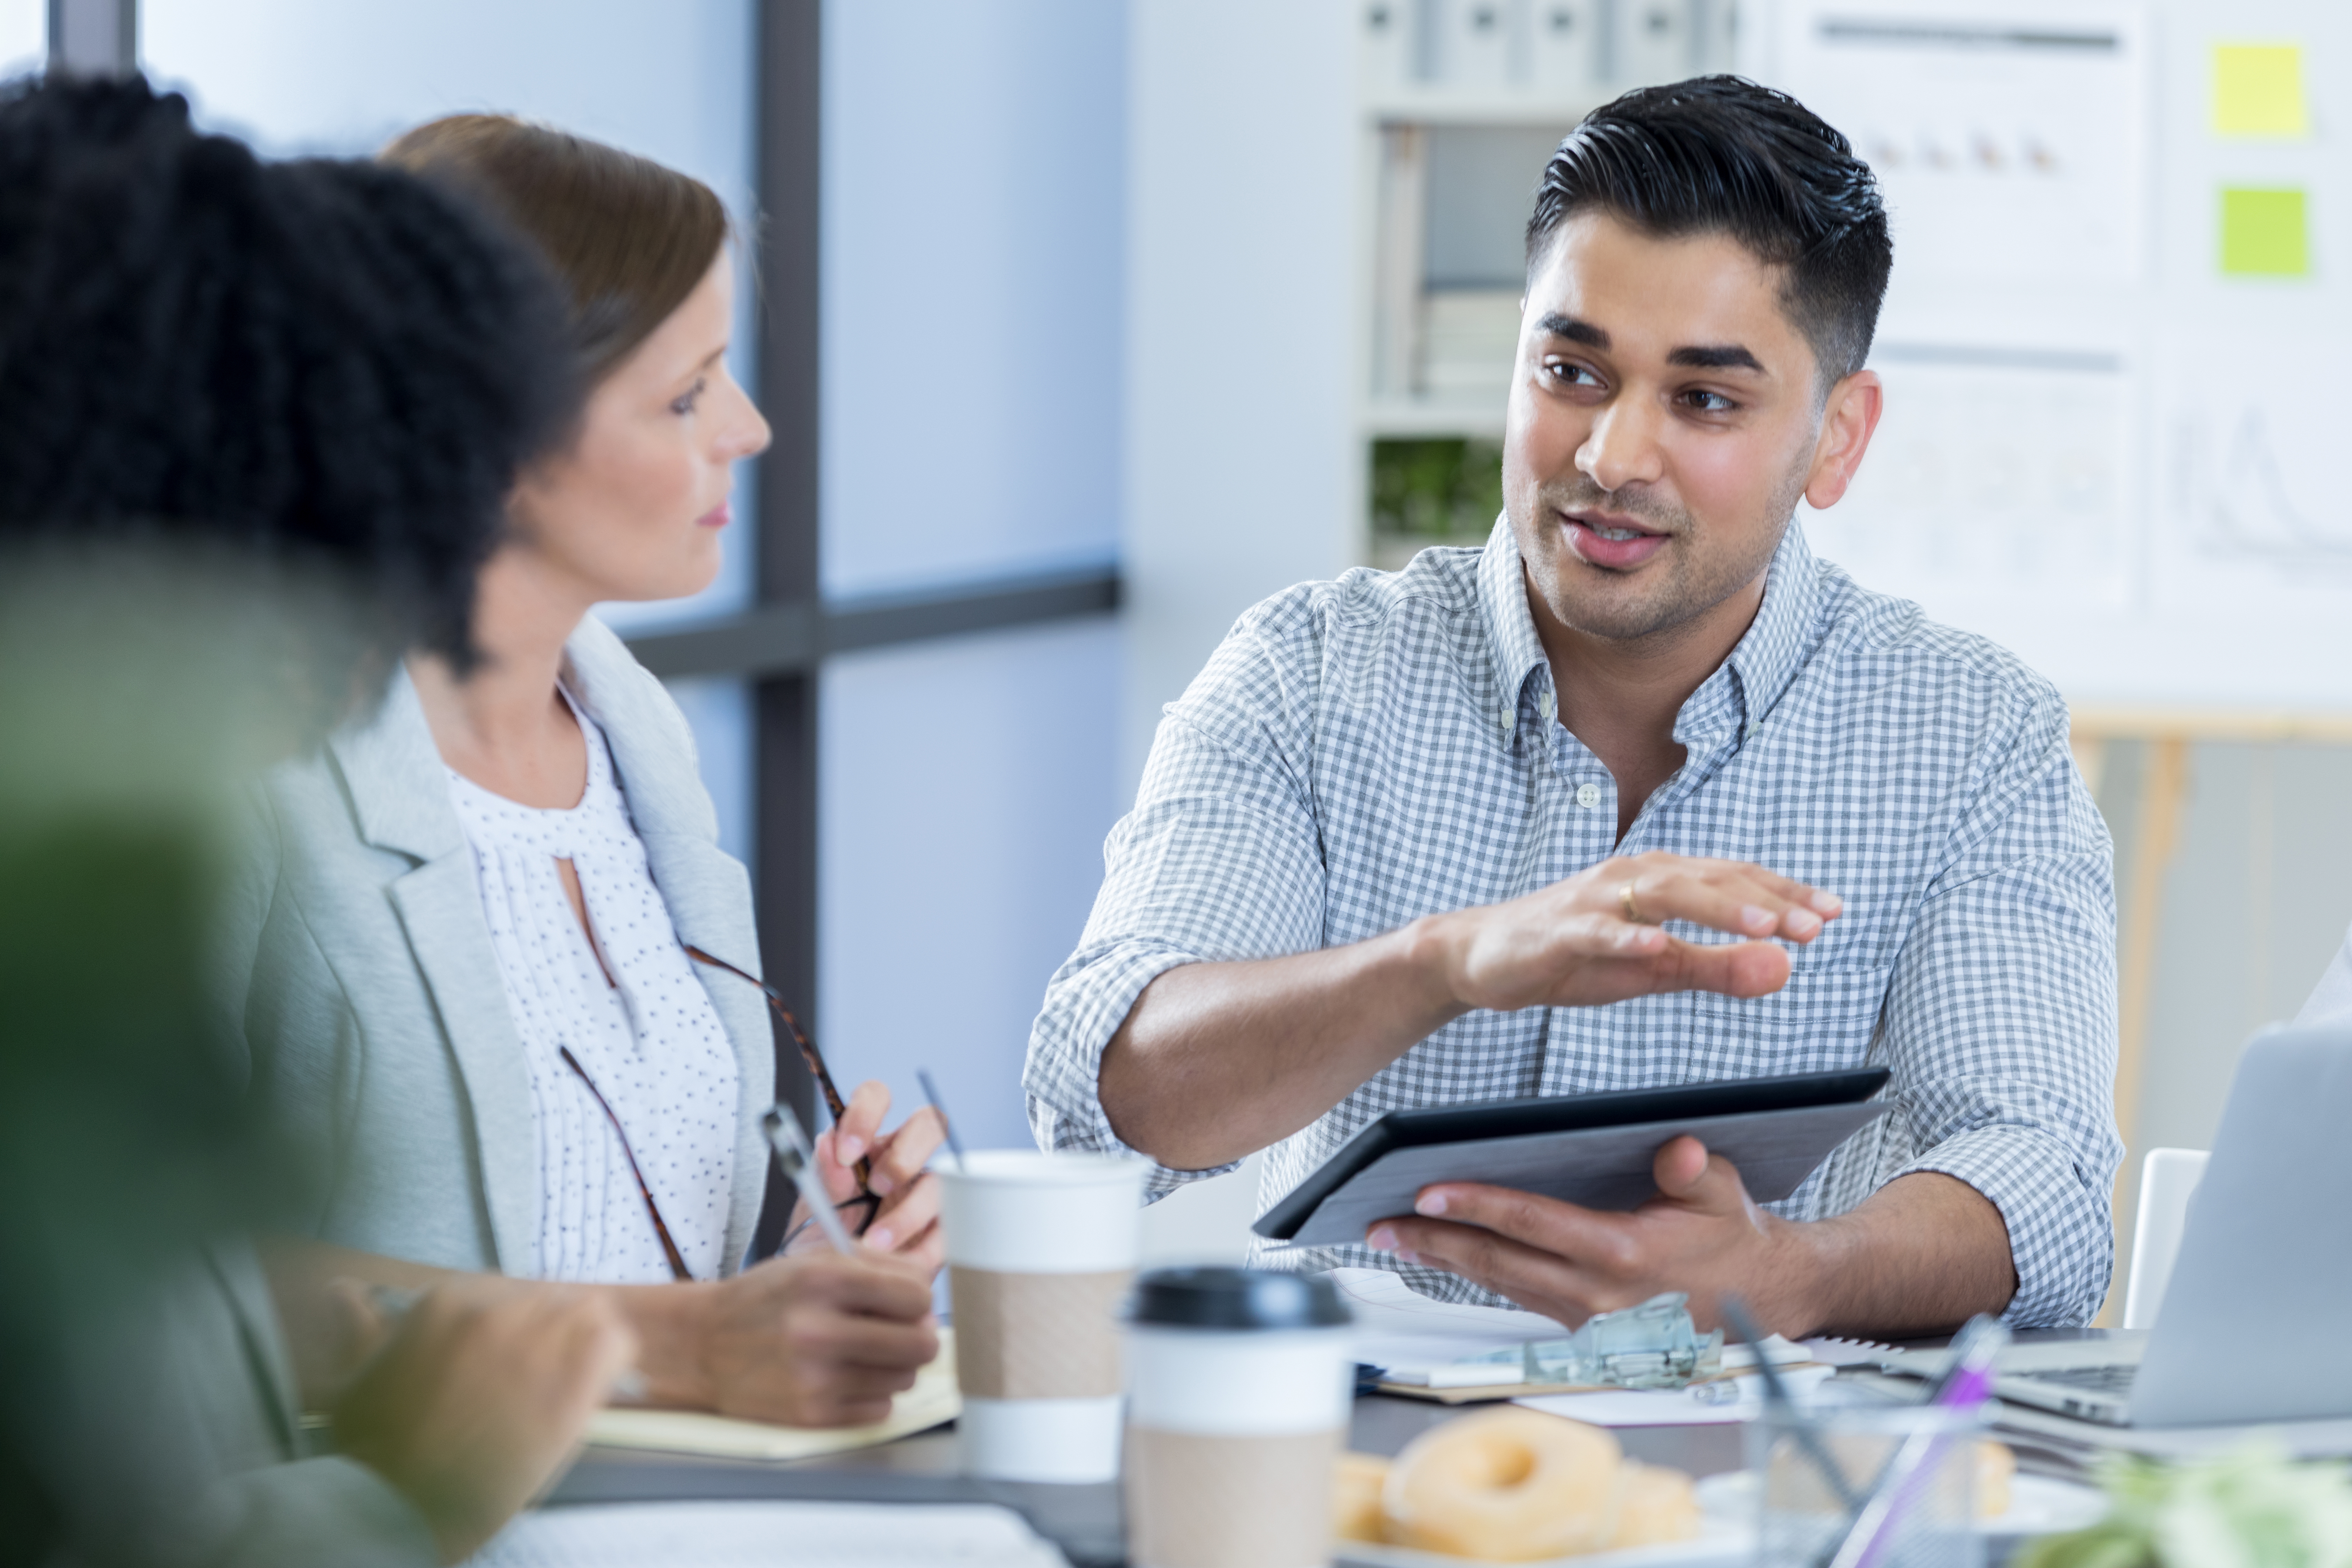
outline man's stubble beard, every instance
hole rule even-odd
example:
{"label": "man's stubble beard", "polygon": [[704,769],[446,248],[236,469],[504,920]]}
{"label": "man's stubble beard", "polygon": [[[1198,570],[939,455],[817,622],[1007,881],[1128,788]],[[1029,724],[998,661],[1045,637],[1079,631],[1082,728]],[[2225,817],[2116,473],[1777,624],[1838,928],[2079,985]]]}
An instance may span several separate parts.
{"label": "man's stubble beard", "polygon": [[[1712,561],[1704,555],[1704,533],[1687,510],[1655,500],[1643,489],[1607,492],[1580,475],[1570,486],[1538,486],[1534,501],[1538,526],[1551,531],[1551,559],[1559,568],[1551,583],[1535,584],[1555,617],[1570,629],[1613,642],[1632,642],[1669,633],[1710,611],[1758,579],[1777,552],[1805,486],[1810,462],[1802,459],[1793,466],[1764,506],[1768,525],[1759,531],[1754,546]],[[1554,518],[1559,513],[1600,510],[1631,516],[1673,535],[1664,552],[1669,570],[1645,582],[1647,591],[1631,597],[1577,594],[1571,584],[1580,570],[1598,571],[1575,557]]]}

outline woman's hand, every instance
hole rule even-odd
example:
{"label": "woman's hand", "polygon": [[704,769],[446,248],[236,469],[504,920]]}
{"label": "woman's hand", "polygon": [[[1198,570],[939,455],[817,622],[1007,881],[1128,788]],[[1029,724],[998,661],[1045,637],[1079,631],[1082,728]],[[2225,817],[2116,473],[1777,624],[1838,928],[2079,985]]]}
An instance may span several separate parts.
{"label": "woman's hand", "polygon": [[[928,1105],[887,1135],[878,1131],[891,1104],[887,1089],[872,1080],[860,1084],[849,1099],[842,1121],[814,1140],[816,1164],[825,1188],[838,1205],[856,1197],[859,1186],[854,1167],[861,1157],[870,1157],[870,1188],[883,1202],[863,1233],[867,1247],[905,1259],[934,1275],[943,1260],[943,1238],[939,1225],[940,1195],[938,1180],[925,1170],[926,1163],[944,1140],[944,1125]],[[823,1234],[812,1226],[801,1233],[788,1251],[794,1255],[826,1245]],[[791,1226],[797,1229],[810,1217],[804,1202],[795,1206]]]}

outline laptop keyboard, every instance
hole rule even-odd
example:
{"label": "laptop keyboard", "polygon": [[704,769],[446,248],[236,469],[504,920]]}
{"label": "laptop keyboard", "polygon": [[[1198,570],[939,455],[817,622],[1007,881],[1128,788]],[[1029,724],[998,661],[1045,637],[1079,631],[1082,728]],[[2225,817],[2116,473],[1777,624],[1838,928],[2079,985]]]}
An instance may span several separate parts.
{"label": "laptop keyboard", "polygon": [[2095,1366],[2035,1371],[2022,1375],[2033,1382],[2050,1384],[2117,1396],[2127,1394],[2138,1369],[2137,1364],[2107,1364]]}

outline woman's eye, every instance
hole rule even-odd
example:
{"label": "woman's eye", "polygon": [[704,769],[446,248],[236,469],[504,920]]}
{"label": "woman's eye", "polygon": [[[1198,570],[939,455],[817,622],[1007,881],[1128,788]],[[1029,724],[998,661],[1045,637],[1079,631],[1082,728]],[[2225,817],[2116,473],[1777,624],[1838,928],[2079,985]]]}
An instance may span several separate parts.
{"label": "woman's eye", "polygon": [[707,381],[698,381],[688,392],[674,401],[670,405],[673,413],[681,416],[690,415],[694,411],[699,398],[707,388]]}

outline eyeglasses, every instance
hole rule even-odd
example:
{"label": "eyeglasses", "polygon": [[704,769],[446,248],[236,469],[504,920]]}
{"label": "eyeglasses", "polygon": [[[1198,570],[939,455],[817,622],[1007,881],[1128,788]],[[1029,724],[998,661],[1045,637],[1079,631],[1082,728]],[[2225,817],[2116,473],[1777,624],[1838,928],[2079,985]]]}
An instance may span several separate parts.
{"label": "eyeglasses", "polygon": [[559,1047],[559,1055],[591,1093],[610,1121],[636,1183],[658,1241],[675,1280],[690,1283],[694,1279],[661,1215],[616,1113],[568,1047]]}
{"label": "eyeglasses", "polygon": [[[846,1115],[846,1103],[835,1086],[820,1053],[774,989],[751,973],[689,943],[683,948],[690,958],[728,973],[757,987],[796,1046],[801,1058],[816,1082],[836,1128]],[[841,1211],[860,1210],[850,1226],[853,1235],[863,1237],[884,1201],[870,1189],[871,1156],[859,1158],[851,1168],[857,1183],[857,1194],[835,1206]],[[783,1238],[788,1245],[800,1227]]]}

